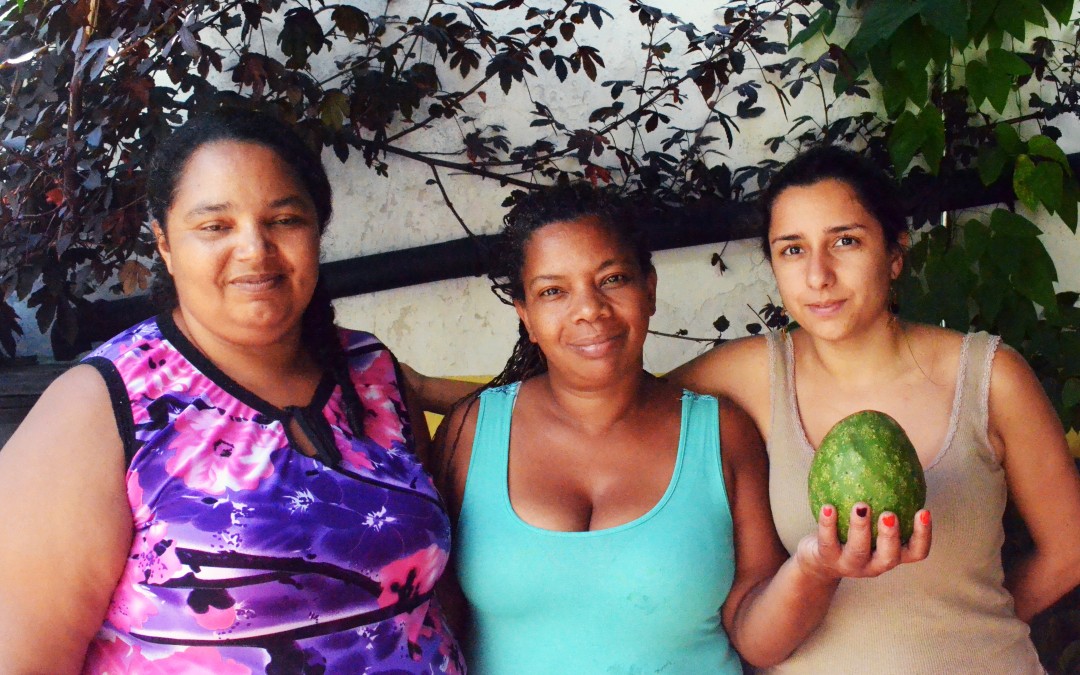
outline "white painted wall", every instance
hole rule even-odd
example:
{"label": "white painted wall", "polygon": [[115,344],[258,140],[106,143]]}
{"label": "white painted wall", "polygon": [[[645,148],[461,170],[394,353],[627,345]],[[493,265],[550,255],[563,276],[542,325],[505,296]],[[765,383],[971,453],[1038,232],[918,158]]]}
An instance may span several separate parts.
{"label": "white painted wall", "polygon": [[[440,375],[478,375],[499,372],[517,335],[514,311],[497,300],[483,278],[468,278],[404,288],[344,299],[336,302],[340,324],[373,332],[384,340],[401,358],[423,372]],[[344,166],[329,152],[324,156],[335,190],[335,216],[324,242],[324,259],[335,260],[463,237],[463,233],[434,186],[424,185],[431,176],[427,167],[391,156],[388,179],[376,175],[355,156]],[[658,310],[651,327],[670,334],[682,328],[697,336],[714,337],[713,321],[723,313],[732,323],[728,336],[744,334],[743,325],[757,320],[748,306],[759,308],[768,298],[780,302],[771,275],[753,240],[659,252],[655,257],[659,277]],[[599,31],[588,21],[578,27],[577,39],[598,48],[606,63],[597,80],[637,78],[644,58],[639,46],[646,38],[641,25],[621,1],[602,2],[615,17]],[[470,176],[455,176],[443,171],[443,180],[455,207],[475,231],[496,232],[503,214],[500,204],[510,189]],[[587,114],[608,97],[606,92],[579,75],[560,83],[552,74],[530,84],[534,97],[547,103],[573,126],[587,126]],[[715,157],[733,167],[754,163],[768,154],[762,140],[785,132],[790,126],[776,100],[765,87],[760,99],[770,112],[753,121],[741,121],[734,148],[716,147],[728,157]],[[474,103],[468,112],[480,123],[503,122],[514,146],[534,136],[528,125],[532,107],[519,84],[505,97],[494,81],[486,88],[487,104]],[[1063,288],[1080,289],[1080,240],[1057,221],[1044,222]],[[667,371],[703,350],[697,343],[653,336],[646,345],[646,367],[655,372]],[[695,0],[656,0],[654,4],[704,28],[723,22],[723,10]],[[453,150],[461,143],[457,123],[448,123],[427,134],[410,136],[407,148]],[[685,128],[697,127],[707,113],[693,85],[683,90],[688,98],[683,117],[672,122]],[[28,336],[19,347],[23,353],[48,354],[48,342],[36,334],[31,316],[24,312]],[[805,91],[787,115],[820,115],[820,99]],[[686,65],[697,58],[681,54],[684,42],[678,33],[670,38],[675,47],[669,63]],[[1080,151],[1080,134],[1075,117],[1064,144],[1068,152]],[[713,253],[722,251],[728,271],[722,275],[709,263]],[[393,10],[405,16],[411,0],[393,2]],[[488,19],[512,20],[512,14],[489,12]],[[376,12],[373,2],[358,3]],[[724,136],[718,128],[711,135]]]}

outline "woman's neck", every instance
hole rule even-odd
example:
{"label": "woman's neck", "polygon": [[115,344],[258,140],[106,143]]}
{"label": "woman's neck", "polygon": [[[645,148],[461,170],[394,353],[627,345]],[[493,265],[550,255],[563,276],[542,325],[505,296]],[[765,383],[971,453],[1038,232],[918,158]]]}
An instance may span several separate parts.
{"label": "woman's neck", "polygon": [[180,307],[172,312],[176,326],[193,345],[222,372],[242,386],[271,403],[280,407],[287,405],[305,405],[313,395],[318,376],[316,364],[302,346],[299,327],[271,344],[253,346],[234,343],[216,334],[185,314]]}
{"label": "woman's neck", "polygon": [[562,420],[589,434],[602,434],[637,412],[650,397],[655,379],[641,368],[598,386],[586,386],[573,382],[574,378],[562,377],[557,373],[550,372],[537,383],[548,395],[553,412]]}
{"label": "woman's neck", "polygon": [[891,313],[858,334],[844,340],[832,341],[817,339],[804,330],[799,351],[800,361],[821,370],[831,378],[854,385],[880,383],[883,378],[896,377],[907,370],[914,362],[904,325],[896,316]]}

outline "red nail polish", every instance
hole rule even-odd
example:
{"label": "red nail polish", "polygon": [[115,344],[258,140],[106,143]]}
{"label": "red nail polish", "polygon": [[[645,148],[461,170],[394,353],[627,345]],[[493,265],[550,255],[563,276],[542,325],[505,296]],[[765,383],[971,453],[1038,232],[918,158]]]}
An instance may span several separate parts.
{"label": "red nail polish", "polygon": [[919,516],[921,521],[923,525],[929,525],[931,521],[931,516],[929,511],[923,511]]}
{"label": "red nail polish", "polygon": [[822,512],[823,517],[831,517],[833,514],[833,507],[828,505],[823,507]]}
{"label": "red nail polish", "polygon": [[896,518],[893,514],[889,514],[884,516],[882,520],[883,525],[890,528],[896,526]]}
{"label": "red nail polish", "polygon": [[856,508],[856,513],[858,517],[866,517],[869,509],[865,506],[861,506]]}

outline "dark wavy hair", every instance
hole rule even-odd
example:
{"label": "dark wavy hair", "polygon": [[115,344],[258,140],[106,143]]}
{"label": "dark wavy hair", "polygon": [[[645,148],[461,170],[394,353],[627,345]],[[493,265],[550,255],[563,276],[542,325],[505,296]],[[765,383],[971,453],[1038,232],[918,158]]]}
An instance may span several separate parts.
{"label": "dark wavy hair", "polygon": [[848,185],[855,193],[860,203],[881,225],[887,249],[897,250],[901,247],[900,238],[907,228],[906,214],[896,183],[876,162],[849,149],[833,145],[818,145],[805,151],[793,159],[774,175],[758,201],[762,226],[760,241],[766,259],[771,259],[769,240],[771,212],[777,198],[788,188],[809,186],[828,179],[838,180]]}
{"label": "dark wavy hair", "polygon": [[[272,150],[290,169],[298,183],[305,189],[315,206],[320,235],[324,232],[332,213],[332,190],[319,154],[311,148],[286,124],[265,114],[246,110],[226,108],[192,117],[159,145],[151,161],[147,181],[147,197],[150,214],[166,234],[168,230],[167,214],[174,201],[178,184],[191,157],[202,147],[219,142],[236,142],[257,144]],[[364,406],[352,383],[346,358],[335,322],[334,308],[321,278],[317,283],[311,300],[302,317],[302,338],[304,346],[322,369],[331,373],[341,388],[347,420],[354,434],[363,435]],[[152,296],[160,312],[169,312],[178,305],[178,297],[171,276],[160,261],[156,264]]]}
{"label": "dark wavy hair", "polygon": [[[488,275],[494,294],[505,304],[511,305],[524,299],[523,271],[527,247],[533,235],[544,227],[553,223],[595,218],[632,251],[642,272],[653,271],[651,252],[637,216],[639,209],[616,194],[613,189],[595,187],[586,182],[561,182],[528,191],[514,191],[508,201],[513,205],[503,220],[504,224],[488,253]],[[502,371],[486,384],[453,405],[454,410],[465,404],[465,418],[483,390],[529,379],[547,371],[547,363],[539,346],[531,341],[523,323],[518,321],[518,338]],[[464,426],[446,432],[455,435],[435,473],[436,483],[443,489],[447,488],[451,468]]]}

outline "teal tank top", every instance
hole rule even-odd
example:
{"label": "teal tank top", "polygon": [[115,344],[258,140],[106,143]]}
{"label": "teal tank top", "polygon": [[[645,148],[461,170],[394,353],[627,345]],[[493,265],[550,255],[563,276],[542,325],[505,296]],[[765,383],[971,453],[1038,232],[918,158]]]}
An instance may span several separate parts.
{"label": "teal tank top", "polygon": [[586,675],[629,674],[699,675],[706,673],[742,674],[741,664],[721,625],[720,611],[734,577],[734,549],[731,516],[721,468],[716,398],[683,393],[679,448],[670,484],[658,503],[640,518],[613,528],[583,532],[557,532],[534,527],[521,520],[511,508],[507,485],[510,424],[518,383],[483,392],[458,528],[453,550],[462,588],[472,607],[474,635],[467,661],[473,675]]}

